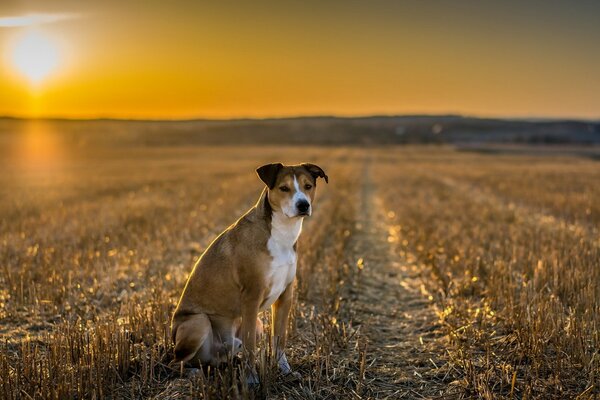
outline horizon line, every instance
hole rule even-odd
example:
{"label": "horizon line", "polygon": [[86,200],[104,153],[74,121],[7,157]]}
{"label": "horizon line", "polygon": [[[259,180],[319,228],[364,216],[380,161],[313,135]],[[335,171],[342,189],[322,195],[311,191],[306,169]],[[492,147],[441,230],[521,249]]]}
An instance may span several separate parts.
{"label": "horizon line", "polygon": [[375,113],[371,114],[358,114],[354,115],[340,114],[305,114],[262,116],[205,117],[200,116],[194,117],[170,118],[166,117],[150,118],[106,116],[84,117],[50,116],[30,116],[8,115],[0,114],[0,120],[14,120],[31,121],[35,120],[44,121],[71,121],[76,122],[111,121],[134,122],[215,122],[256,121],[294,120],[305,119],[349,119],[390,118],[449,118],[495,120],[540,122],[567,121],[595,123],[600,123],[600,117],[548,116],[500,116],[453,113],[408,113],[404,114]]}

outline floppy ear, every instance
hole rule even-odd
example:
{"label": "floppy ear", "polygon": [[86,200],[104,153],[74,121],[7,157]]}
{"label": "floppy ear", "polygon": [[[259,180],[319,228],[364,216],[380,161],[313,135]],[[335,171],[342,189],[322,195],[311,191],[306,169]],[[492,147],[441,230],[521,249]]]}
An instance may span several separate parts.
{"label": "floppy ear", "polygon": [[267,185],[269,189],[273,189],[276,182],[277,175],[280,170],[283,166],[281,163],[276,163],[274,164],[267,164],[259,167],[256,171],[261,180]]}
{"label": "floppy ear", "polygon": [[315,180],[320,177],[325,179],[326,183],[328,183],[328,176],[327,176],[322,168],[314,164],[307,163],[303,163],[302,166],[309,171],[309,172],[315,179]]}

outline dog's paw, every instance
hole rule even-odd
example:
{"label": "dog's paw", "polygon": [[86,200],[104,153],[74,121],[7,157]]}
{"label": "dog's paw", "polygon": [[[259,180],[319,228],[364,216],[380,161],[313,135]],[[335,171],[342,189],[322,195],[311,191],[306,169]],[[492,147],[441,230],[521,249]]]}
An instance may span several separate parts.
{"label": "dog's paw", "polygon": [[255,370],[251,370],[247,372],[246,378],[246,382],[249,387],[254,387],[259,386],[260,382],[257,371]]}
{"label": "dog's paw", "polygon": [[183,376],[186,378],[192,380],[196,379],[202,375],[202,373],[201,369],[197,368],[185,368]]}
{"label": "dog's paw", "polygon": [[291,367],[290,366],[287,360],[287,358],[283,352],[278,352],[277,357],[277,361],[280,372],[284,375],[288,375],[292,373]]}
{"label": "dog's paw", "polygon": [[242,341],[238,338],[233,338],[232,344],[231,342],[229,345],[230,349],[229,349],[231,353],[235,355],[235,354],[239,353],[242,349]]}

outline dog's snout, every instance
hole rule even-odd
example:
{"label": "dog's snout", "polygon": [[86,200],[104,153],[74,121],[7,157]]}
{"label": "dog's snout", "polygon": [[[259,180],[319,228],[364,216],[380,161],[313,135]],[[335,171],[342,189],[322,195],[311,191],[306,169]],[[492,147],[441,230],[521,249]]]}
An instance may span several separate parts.
{"label": "dog's snout", "polygon": [[305,200],[300,200],[296,203],[296,207],[298,211],[301,214],[305,214],[309,212],[310,206],[309,202]]}

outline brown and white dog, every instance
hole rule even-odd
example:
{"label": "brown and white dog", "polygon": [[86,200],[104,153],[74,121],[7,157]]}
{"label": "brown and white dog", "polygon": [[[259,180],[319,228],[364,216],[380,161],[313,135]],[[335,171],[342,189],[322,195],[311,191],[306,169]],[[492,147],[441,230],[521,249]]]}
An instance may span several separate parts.
{"label": "brown and white dog", "polygon": [[175,346],[175,362],[186,362],[195,359],[203,364],[217,365],[226,359],[227,355],[243,348],[247,351],[249,370],[248,383],[258,383],[254,367],[254,354],[257,334],[263,331],[258,316],[259,312],[271,307],[273,345],[280,370],[285,374],[292,373],[284,352],[289,311],[291,307],[297,259],[296,244],[302,229],[303,218],[311,215],[316,189],[316,180],[320,177],[328,181],[328,177],[319,166],[307,163],[287,166],[278,163],[265,165],[257,169],[258,176],[266,185],[256,205],[214,240],[197,262],[187,282],[172,319],[172,336]]}

